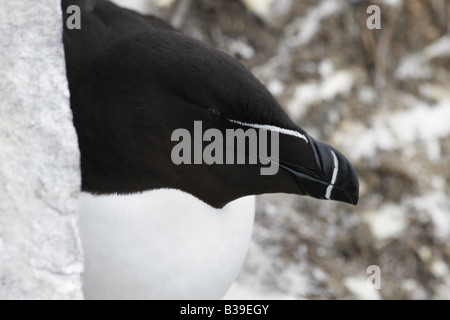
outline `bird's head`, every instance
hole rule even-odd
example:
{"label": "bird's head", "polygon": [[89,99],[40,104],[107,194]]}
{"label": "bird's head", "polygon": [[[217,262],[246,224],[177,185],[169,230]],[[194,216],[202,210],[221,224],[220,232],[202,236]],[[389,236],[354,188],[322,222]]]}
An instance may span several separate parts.
{"label": "bird's head", "polygon": [[[239,62],[215,48],[174,31],[152,31],[122,41],[108,50],[93,62],[72,94],[72,109],[81,147],[83,183],[84,190],[95,193],[131,193],[157,188],[175,188],[191,193],[214,207],[221,207],[233,200],[246,195],[279,192],[307,195],[320,199],[336,200],[356,205],[358,201],[358,176],[352,164],[336,149],[311,137],[290,119],[269,91]],[[227,144],[227,134],[244,132],[244,140],[240,149],[235,135],[234,144]],[[269,175],[261,173],[270,166],[277,166]],[[238,164],[238,152],[244,153],[244,163]],[[231,149],[234,165],[227,156]],[[174,161],[174,151],[178,160]]]}

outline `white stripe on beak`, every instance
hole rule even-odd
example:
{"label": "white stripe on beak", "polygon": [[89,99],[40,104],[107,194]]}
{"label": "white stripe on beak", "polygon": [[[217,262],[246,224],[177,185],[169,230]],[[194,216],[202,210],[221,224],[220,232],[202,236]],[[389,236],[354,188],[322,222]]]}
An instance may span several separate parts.
{"label": "white stripe on beak", "polygon": [[337,178],[337,176],[339,169],[339,162],[337,157],[334,151],[331,151],[334,161],[334,166],[332,178],[330,185],[327,188],[325,198],[328,200],[330,200],[332,190]]}

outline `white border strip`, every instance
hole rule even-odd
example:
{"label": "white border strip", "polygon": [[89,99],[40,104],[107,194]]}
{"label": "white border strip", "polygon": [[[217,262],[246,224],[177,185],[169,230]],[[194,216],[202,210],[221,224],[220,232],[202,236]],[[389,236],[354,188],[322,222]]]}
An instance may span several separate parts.
{"label": "white border strip", "polygon": [[242,126],[251,127],[257,129],[279,132],[279,133],[296,137],[302,139],[307,143],[309,143],[309,142],[306,136],[296,131],[291,130],[277,127],[277,126],[268,125],[254,124],[246,123],[235,120],[230,119],[226,119],[231,122]]}
{"label": "white border strip", "polygon": [[332,190],[337,178],[337,176],[339,169],[339,162],[337,157],[334,151],[331,150],[332,155],[334,160],[334,166],[332,178],[331,183],[327,188],[326,192],[325,197],[327,200],[330,200]]}

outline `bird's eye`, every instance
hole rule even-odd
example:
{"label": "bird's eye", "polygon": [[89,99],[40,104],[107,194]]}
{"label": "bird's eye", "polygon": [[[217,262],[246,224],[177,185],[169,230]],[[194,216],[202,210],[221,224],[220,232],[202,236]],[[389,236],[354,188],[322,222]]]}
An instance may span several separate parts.
{"label": "bird's eye", "polygon": [[218,121],[223,120],[223,116],[222,115],[215,107],[212,107],[208,109],[209,116],[215,121]]}

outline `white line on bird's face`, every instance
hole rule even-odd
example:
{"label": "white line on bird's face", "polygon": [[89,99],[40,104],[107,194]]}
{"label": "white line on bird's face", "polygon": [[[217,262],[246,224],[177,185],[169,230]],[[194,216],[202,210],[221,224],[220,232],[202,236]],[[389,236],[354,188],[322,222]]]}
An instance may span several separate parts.
{"label": "white line on bird's face", "polygon": [[306,136],[296,131],[278,127],[276,126],[270,125],[252,124],[239,121],[230,119],[226,119],[231,122],[239,125],[253,128],[263,130],[274,131],[279,133],[288,135],[296,137],[302,139],[307,143],[309,143],[309,142]]}

